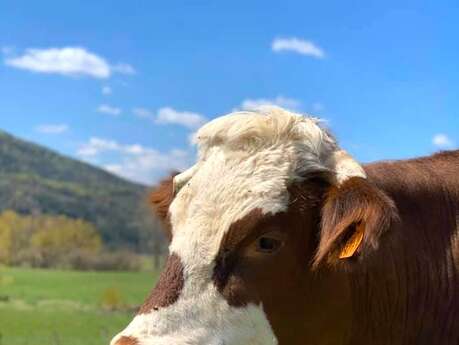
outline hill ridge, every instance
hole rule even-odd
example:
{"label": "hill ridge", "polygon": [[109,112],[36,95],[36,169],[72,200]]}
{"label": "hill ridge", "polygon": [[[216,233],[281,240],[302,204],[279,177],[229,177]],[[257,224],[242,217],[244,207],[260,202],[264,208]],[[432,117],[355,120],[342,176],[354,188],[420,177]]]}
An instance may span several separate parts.
{"label": "hill ridge", "polygon": [[137,248],[141,245],[142,234],[145,230],[144,213],[144,203],[147,186],[129,181],[88,163],[70,157],[44,146],[20,138],[0,129],[0,211],[11,209],[24,214],[36,212],[48,214],[60,214],[75,218],[81,218],[91,222],[96,226],[106,244],[115,247],[122,247],[127,246]]}

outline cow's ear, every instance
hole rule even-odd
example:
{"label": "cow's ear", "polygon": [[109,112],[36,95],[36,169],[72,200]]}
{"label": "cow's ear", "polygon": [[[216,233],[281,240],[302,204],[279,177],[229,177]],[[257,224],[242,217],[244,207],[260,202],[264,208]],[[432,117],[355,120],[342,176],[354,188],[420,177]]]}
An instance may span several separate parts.
{"label": "cow's ear", "polygon": [[149,202],[152,207],[154,212],[159,219],[161,221],[167,232],[167,235],[169,239],[171,238],[169,214],[169,208],[174,198],[174,183],[173,181],[174,177],[178,173],[173,173],[170,177],[162,181],[155,187],[153,189],[149,195]]}
{"label": "cow's ear", "polygon": [[342,260],[348,260],[378,247],[381,236],[390,226],[393,221],[397,219],[397,210],[392,200],[380,189],[365,178],[359,177],[351,177],[337,186],[331,186],[325,196],[322,212],[319,245],[313,263],[314,269],[323,264],[335,265]]}

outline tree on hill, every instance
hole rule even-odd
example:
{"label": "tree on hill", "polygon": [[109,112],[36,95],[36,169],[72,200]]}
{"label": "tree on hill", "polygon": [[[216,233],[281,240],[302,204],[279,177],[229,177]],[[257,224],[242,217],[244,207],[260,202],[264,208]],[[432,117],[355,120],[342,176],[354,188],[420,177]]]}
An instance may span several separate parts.
{"label": "tree on hill", "polygon": [[65,262],[67,257],[76,251],[83,252],[87,255],[97,255],[100,251],[102,247],[102,242],[100,236],[93,225],[85,221],[77,219],[72,219],[62,216],[50,216],[44,215],[32,216],[22,216],[10,210],[0,213],[0,263],[7,265],[21,265],[26,264],[31,266],[48,267],[57,266]]}

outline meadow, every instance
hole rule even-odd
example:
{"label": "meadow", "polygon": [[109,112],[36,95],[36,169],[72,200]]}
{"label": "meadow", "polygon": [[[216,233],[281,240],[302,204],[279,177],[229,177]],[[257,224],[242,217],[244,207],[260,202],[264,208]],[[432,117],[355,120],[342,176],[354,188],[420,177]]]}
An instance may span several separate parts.
{"label": "meadow", "polygon": [[158,275],[150,272],[86,272],[12,268],[1,268],[0,273],[0,345],[108,345],[112,336],[125,327],[156,281]]}

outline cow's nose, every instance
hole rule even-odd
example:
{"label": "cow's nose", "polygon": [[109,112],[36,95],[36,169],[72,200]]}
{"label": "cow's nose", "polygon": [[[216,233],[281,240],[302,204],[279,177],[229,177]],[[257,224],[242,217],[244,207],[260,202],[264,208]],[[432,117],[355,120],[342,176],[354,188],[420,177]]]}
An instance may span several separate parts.
{"label": "cow's nose", "polygon": [[129,336],[121,336],[120,338],[116,339],[114,339],[111,343],[111,345],[140,345],[140,343],[136,338]]}

